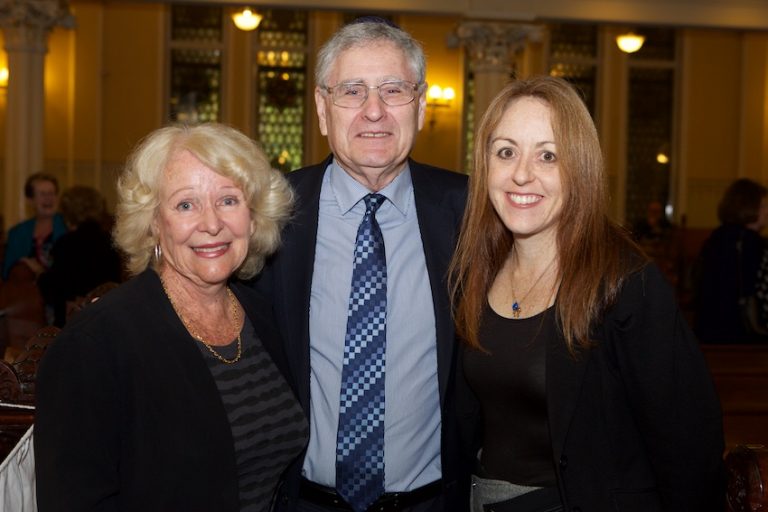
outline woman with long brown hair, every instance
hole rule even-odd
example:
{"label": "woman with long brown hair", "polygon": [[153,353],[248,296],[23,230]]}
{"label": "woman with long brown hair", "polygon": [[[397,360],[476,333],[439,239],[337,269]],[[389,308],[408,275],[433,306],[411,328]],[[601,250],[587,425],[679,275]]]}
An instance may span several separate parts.
{"label": "woman with long brown hair", "polygon": [[458,330],[466,343],[461,368],[480,409],[473,449],[479,451],[473,479],[472,510],[521,511],[642,511],[722,510],[722,432],[719,402],[696,340],[679,313],[673,294],[660,272],[607,216],[607,193],[600,145],[592,119],[576,91],[565,81],[547,76],[512,82],[491,103],[478,127],[469,199],[451,275]]}

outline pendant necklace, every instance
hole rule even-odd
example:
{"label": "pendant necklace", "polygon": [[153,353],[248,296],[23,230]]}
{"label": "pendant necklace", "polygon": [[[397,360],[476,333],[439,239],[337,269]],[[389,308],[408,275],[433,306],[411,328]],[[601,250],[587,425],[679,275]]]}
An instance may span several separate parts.
{"label": "pendant necklace", "polygon": [[510,281],[510,289],[512,292],[513,301],[512,306],[512,312],[513,318],[518,319],[522,313],[523,309],[521,303],[525,301],[531,293],[536,287],[543,277],[548,271],[554,261],[554,258],[550,263],[545,266],[543,270],[535,280],[531,286],[522,298],[521,300],[517,300],[514,288]]}

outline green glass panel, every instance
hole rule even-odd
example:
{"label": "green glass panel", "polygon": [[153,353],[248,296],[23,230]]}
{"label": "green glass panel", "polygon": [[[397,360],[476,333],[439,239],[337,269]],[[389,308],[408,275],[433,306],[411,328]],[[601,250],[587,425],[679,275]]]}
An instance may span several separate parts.
{"label": "green glass panel", "polygon": [[173,5],[171,8],[171,38],[175,41],[214,41],[218,42],[222,40],[222,27],[223,13],[221,7],[216,7],[200,5]]}
{"label": "green glass panel", "polygon": [[171,49],[171,79],[170,116],[172,121],[194,123],[199,122],[218,121],[220,106],[221,54],[219,50],[188,49]]}
{"label": "green glass panel", "polygon": [[626,219],[631,225],[645,216],[648,203],[657,201],[664,205],[669,202],[670,164],[658,162],[657,157],[661,153],[670,159],[675,158],[670,153],[672,130],[674,71],[666,69],[630,68],[629,83],[629,98]]}

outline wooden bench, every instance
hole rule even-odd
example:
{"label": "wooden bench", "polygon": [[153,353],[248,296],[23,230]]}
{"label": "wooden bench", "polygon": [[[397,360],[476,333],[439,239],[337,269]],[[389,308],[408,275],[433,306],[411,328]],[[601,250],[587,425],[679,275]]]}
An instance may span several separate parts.
{"label": "wooden bench", "polygon": [[726,445],[729,450],[739,445],[752,444],[760,444],[768,446],[768,345],[711,345],[703,344],[701,347],[708,364],[721,402]]}

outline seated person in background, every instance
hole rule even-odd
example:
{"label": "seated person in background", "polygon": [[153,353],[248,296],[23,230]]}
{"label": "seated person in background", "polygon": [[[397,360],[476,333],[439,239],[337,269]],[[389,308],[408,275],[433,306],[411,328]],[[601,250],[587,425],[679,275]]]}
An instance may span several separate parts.
{"label": "seated person in background", "polygon": [[663,239],[667,237],[673,227],[664,214],[664,208],[660,201],[653,200],[647,205],[646,217],[641,219],[633,226],[632,233],[634,238],[639,241]]}
{"label": "seated person in background", "polygon": [[632,226],[632,237],[649,257],[657,264],[669,282],[673,287],[677,286],[679,278],[681,251],[675,227],[667,218],[664,211],[664,206],[659,200],[653,200],[647,204],[646,216]]}
{"label": "seated person in background", "polygon": [[25,183],[24,190],[25,196],[34,209],[34,217],[18,224],[9,230],[2,272],[2,277],[4,281],[8,279],[12,267],[19,262],[24,262],[37,276],[50,266],[49,254],[54,242],[67,231],[63,217],[56,213],[57,205],[58,183],[55,177],[41,173],[37,173],[28,177]]}
{"label": "seated person in background", "polygon": [[695,308],[694,329],[701,342],[710,343],[742,343],[768,341],[766,337],[751,329],[745,319],[746,309],[740,305],[755,294],[758,272],[765,249],[765,242],[760,233],[768,221],[768,203],[765,198],[768,192],[764,186],[749,179],[738,179],[727,188],[718,206],[718,216],[721,223],[705,242],[696,263],[694,273],[694,304]]}
{"label": "seated person in background", "polygon": [[108,282],[121,282],[122,264],[120,255],[113,245],[111,235],[104,227],[106,216],[105,199],[96,189],[84,186],[75,186],[65,191],[61,198],[61,212],[70,231],[57,240],[51,251],[51,268],[40,276],[38,284],[46,304],[53,308],[54,317],[53,324],[61,328],[66,320],[66,302],[85,295],[99,285]]}

